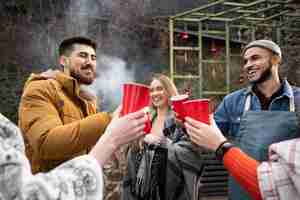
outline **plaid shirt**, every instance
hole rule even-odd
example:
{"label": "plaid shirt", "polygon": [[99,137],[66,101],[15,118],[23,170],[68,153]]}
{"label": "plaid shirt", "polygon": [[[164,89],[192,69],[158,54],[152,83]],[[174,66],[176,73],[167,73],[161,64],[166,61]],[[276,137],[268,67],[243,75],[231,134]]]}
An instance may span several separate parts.
{"label": "plaid shirt", "polygon": [[258,168],[258,176],[260,191],[263,199],[270,200],[293,200],[300,199],[300,139],[294,139],[271,145],[269,149],[269,162],[263,162]]}

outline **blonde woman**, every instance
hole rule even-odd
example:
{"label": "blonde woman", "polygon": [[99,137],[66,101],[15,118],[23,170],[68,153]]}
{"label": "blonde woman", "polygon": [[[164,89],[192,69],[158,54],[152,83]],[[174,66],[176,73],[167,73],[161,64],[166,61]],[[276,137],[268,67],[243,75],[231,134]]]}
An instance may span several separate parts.
{"label": "blonde woman", "polygon": [[[123,190],[121,195],[123,200],[129,199],[144,200],[177,199],[181,196],[186,197],[180,199],[189,199],[189,197],[185,194],[183,174],[181,167],[178,163],[177,157],[175,154],[176,150],[182,148],[178,146],[178,141],[182,140],[184,134],[181,128],[176,126],[173,114],[170,107],[170,97],[178,94],[177,90],[174,84],[167,76],[160,74],[154,75],[150,84],[151,112],[150,110],[151,116],[152,128],[150,134],[146,135],[139,143],[132,144],[128,152],[128,162],[127,173],[123,180]],[[181,193],[176,195],[172,187],[180,186]],[[174,173],[173,169],[179,173]],[[186,151],[190,153],[190,149]]]}

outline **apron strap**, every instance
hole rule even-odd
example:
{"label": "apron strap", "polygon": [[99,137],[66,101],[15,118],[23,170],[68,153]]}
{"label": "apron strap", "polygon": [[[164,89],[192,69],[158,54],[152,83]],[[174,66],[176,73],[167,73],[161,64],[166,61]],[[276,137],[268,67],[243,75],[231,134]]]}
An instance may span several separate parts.
{"label": "apron strap", "polygon": [[244,109],[244,113],[246,111],[248,111],[250,110],[251,100],[251,94],[248,94],[246,97]]}
{"label": "apron strap", "polygon": [[295,102],[294,97],[289,98],[290,102],[289,100],[290,104],[290,112],[295,112]]}
{"label": "apron strap", "polygon": [[[247,111],[251,110],[250,109],[251,103],[251,94],[248,94],[246,97],[244,108],[244,112]],[[295,112],[295,102],[294,97],[290,97],[292,98],[289,98],[289,111],[291,112]]]}

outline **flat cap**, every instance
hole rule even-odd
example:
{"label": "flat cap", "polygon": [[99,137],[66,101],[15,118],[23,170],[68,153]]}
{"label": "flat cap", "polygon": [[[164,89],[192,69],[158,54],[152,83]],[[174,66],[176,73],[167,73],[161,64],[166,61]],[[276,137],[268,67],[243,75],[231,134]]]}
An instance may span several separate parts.
{"label": "flat cap", "polygon": [[280,47],[274,42],[270,40],[256,40],[249,43],[249,44],[245,46],[242,52],[242,56],[243,56],[247,49],[254,47],[259,47],[270,50],[271,51],[276,54],[280,57],[281,60],[282,56],[282,55]]}

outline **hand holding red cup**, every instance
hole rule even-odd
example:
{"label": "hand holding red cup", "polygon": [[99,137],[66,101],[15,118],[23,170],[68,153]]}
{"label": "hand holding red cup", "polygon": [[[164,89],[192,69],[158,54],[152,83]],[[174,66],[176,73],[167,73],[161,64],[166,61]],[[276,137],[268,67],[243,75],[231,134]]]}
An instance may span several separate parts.
{"label": "hand holding red cup", "polygon": [[[150,102],[150,91],[148,86],[146,85],[135,83],[125,83],[123,86],[123,92],[122,105],[121,116],[123,116],[130,113],[135,112],[145,107],[149,106]],[[145,133],[150,133],[151,127],[151,123],[149,114],[147,114],[148,118],[148,119],[145,125],[145,130],[144,128]],[[148,113],[148,109],[144,109],[145,113]]]}
{"label": "hand holding red cup", "polygon": [[209,116],[210,112],[209,103],[209,99],[197,99],[195,100],[190,100],[183,103],[184,111],[184,117],[190,117],[198,121],[200,121],[207,124],[210,124],[210,118]]}

